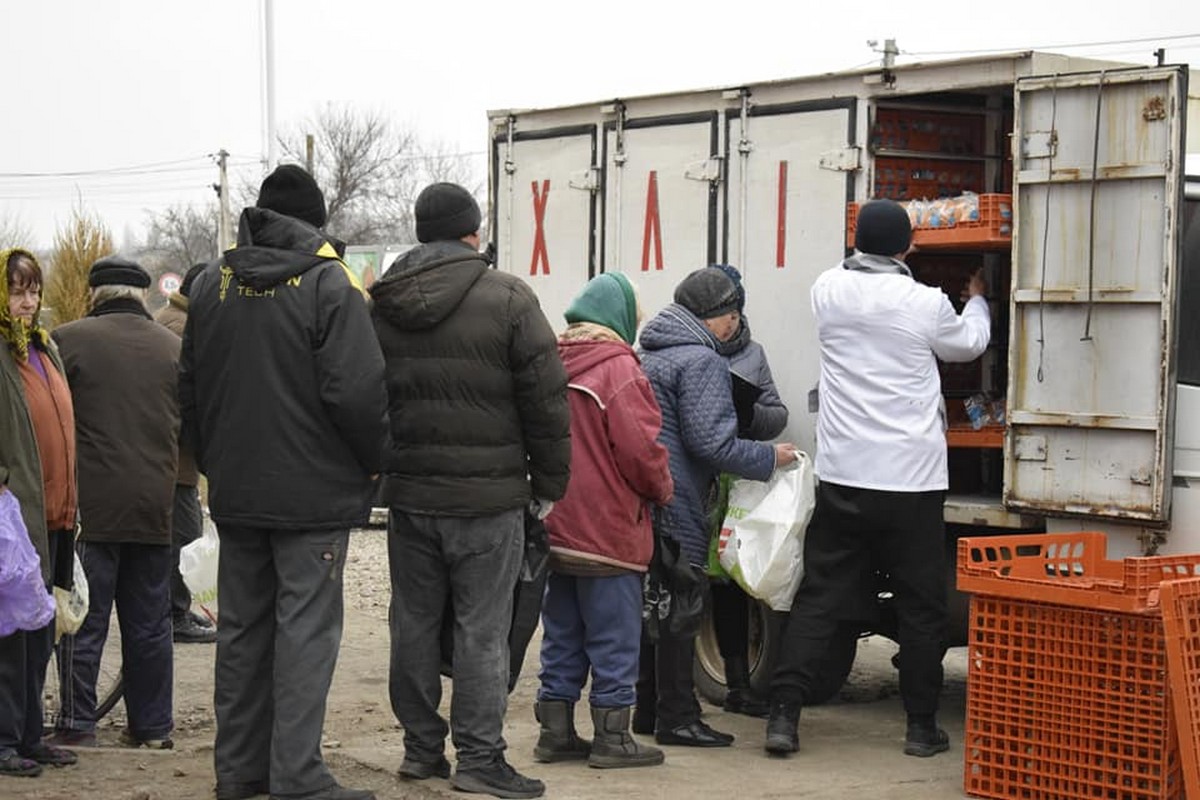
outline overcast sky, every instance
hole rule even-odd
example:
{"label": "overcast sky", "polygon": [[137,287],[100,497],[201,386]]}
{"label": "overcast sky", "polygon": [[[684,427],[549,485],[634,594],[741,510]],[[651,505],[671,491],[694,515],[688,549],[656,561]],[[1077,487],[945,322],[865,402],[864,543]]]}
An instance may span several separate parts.
{"label": "overcast sky", "polygon": [[[386,2],[382,0],[275,0],[276,119],[280,127],[298,123],[329,101],[380,110],[425,138],[484,166],[487,110],[565,104],[680,89],[727,85],[857,68],[879,60],[866,41],[895,38],[905,61],[1033,48],[1147,63],[1158,45],[1167,48],[1168,61],[1200,67],[1200,1],[1170,0],[1103,6],[1095,0],[963,0],[959,2],[779,2],[775,0],[677,3],[666,0]],[[75,202],[102,217],[119,242],[144,225],[147,209],[210,201],[217,172],[210,155],[224,147],[249,180],[258,180],[265,148],[262,79],[262,0],[2,0],[0,7],[6,65],[0,82],[7,118],[0,127],[0,221],[14,218],[33,233],[36,246],[47,246]]]}

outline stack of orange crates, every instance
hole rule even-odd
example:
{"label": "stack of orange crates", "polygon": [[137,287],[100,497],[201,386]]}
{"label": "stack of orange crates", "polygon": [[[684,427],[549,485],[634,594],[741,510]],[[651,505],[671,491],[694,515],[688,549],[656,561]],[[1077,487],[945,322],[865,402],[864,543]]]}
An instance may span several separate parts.
{"label": "stack of orange crates", "polygon": [[1106,559],[1106,536],[1101,532],[963,538],[958,541],[958,588],[971,594],[964,783],[966,793],[975,797],[1032,800],[1076,800],[1083,797],[1122,800],[1178,800],[1184,797],[1184,778],[1169,676],[1160,590],[1165,582],[1200,575],[1200,555]]}

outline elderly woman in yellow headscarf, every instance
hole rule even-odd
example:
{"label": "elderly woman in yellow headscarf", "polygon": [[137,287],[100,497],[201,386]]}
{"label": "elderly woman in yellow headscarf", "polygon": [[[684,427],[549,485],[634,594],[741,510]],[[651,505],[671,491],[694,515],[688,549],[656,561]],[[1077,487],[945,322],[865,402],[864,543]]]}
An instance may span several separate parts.
{"label": "elderly woman in yellow headscarf", "polygon": [[[42,578],[49,593],[54,585],[70,589],[73,572],[73,537],[77,507],[74,415],[69,387],[56,348],[38,320],[44,276],[35,256],[26,250],[0,250],[0,268],[4,270],[0,286],[0,492],[11,491],[21,506],[22,518],[41,563]],[[46,673],[54,642],[55,624],[52,619],[47,627],[32,631],[19,630],[0,639],[0,776],[38,776],[44,764],[61,765],[76,763],[75,753],[44,744],[42,696]]]}

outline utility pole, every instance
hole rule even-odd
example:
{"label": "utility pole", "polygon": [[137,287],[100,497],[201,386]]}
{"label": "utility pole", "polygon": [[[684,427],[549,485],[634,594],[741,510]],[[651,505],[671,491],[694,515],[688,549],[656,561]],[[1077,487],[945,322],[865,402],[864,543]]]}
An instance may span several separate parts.
{"label": "utility pole", "polygon": [[218,258],[225,249],[233,244],[232,225],[230,217],[229,194],[227,171],[227,160],[229,153],[223,149],[218,152],[219,182],[215,187],[219,200],[218,223]]}
{"label": "utility pole", "polygon": [[313,173],[314,163],[314,136],[311,134],[306,134],[306,157],[305,162],[306,166],[306,170],[311,176]]}
{"label": "utility pole", "polygon": [[264,65],[264,80],[266,127],[266,169],[268,173],[272,172],[278,164],[278,142],[276,132],[275,109],[274,19],[273,0],[263,0]]}

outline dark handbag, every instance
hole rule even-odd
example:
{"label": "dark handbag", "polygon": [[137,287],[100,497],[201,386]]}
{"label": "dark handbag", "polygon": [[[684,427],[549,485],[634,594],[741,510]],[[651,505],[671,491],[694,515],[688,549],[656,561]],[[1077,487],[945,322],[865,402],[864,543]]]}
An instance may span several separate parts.
{"label": "dark handbag", "polygon": [[655,642],[665,633],[673,638],[684,639],[698,635],[702,626],[708,581],[702,570],[692,565],[682,553],[678,541],[661,531],[660,517],[656,513],[654,529],[654,552],[643,585],[643,621],[644,633],[650,642]]}
{"label": "dark handbag", "polygon": [[[519,677],[527,649],[539,623],[543,596],[548,575],[549,543],[544,523],[526,509],[525,514],[523,559],[514,591],[513,614],[508,637],[510,654],[508,692],[512,691]],[[441,674],[453,678],[454,614],[452,599],[448,597],[443,615],[440,636]]]}

